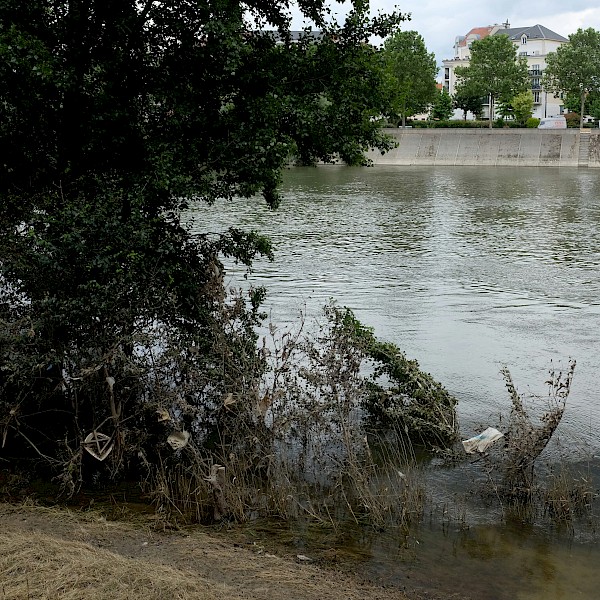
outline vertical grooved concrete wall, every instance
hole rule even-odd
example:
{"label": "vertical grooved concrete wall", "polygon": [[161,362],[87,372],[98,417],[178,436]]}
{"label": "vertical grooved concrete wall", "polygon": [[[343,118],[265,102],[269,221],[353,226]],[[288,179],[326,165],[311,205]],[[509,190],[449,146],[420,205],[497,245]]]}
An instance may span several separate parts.
{"label": "vertical grooved concrete wall", "polygon": [[385,132],[396,140],[398,147],[383,155],[377,151],[368,152],[368,157],[376,164],[405,165],[456,165],[523,166],[600,167],[600,130],[588,130],[582,133],[578,129],[556,130],[519,129],[416,129],[386,129]]}

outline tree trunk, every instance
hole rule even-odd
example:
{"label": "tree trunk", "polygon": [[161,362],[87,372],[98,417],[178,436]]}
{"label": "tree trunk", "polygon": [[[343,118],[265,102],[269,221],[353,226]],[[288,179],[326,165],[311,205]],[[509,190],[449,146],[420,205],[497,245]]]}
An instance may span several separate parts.
{"label": "tree trunk", "polygon": [[492,129],[493,125],[494,102],[494,99],[492,94],[490,94],[489,99],[489,128]]}

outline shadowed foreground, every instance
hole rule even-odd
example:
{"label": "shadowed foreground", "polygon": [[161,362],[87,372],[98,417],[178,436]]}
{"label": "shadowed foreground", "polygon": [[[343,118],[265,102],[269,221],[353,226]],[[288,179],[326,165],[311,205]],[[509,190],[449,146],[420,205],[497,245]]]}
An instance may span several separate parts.
{"label": "shadowed foreground", "polygon": [[165,599],[224,600],[236,598],[281,600],[290,598],[312,600],[332,599],[397,600],[407,598],[398,590],[384,589],[357,581],[351,576],[310,564],[298,563],[296,558],[281,558],[264,550],[245,548],[198,530],[186,532],[157,532],[149,525],[107,521],[98,513],[77,513],[61,510],[0,504],[0,599],[15,600],[78,600],[85,598],[104,600]]}

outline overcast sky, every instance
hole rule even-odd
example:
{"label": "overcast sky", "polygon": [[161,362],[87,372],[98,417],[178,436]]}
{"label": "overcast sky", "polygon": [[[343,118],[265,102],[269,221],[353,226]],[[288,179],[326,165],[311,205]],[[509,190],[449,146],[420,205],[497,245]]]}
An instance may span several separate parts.
{"label": "overcast sky", "polygon": [[[600,4],[598,0],[572,0],[568,2],[556,0],[497,0],[492,3],[482,3],[472,0],[408,0],[404,2],[391,0],[371,0],[371,9],[374,14],[380,11],[390,11],[397,5],[401,13],[411,13],[411,19],[402,25],[402,30],[415,30],[422,35],[429,51],[434,53],[439,65],[444,59],[453,57],[453,45],[456,36],[466,34],[471,28],[503,23],[508,19],[512,27],[529,26],[540,24],[566,37],[578,29],[592,27],[600,31]],[[293,28],[301,28],[302,20],[296,17],[293,23]],[[335,7],[340,7],[341,15],[348,3],[342,5],[331,3]]]}

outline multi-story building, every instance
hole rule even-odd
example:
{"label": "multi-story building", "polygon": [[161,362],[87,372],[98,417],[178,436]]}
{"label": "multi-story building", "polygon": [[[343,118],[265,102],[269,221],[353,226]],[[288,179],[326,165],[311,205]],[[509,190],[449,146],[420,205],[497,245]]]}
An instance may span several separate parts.
{"label": "multi-story building", "polygon": [[[470,49],[473,41],[481,39],[489,35],[508,35],[512,41],[519,56],[526,56],[534,102],[534,117],[541,118],[562,114],[565,109],[561,98],[543,89],[541,79],[546,63],[546,56],[568,41],[566,38],[539,24],[529,27],[511,27],[508,21],[500,25],[473,28],[464,36],[457,36],[454,46],[454,58],[443,61],[444,74],[443,85],[450,94],[454,93],[457,81],[455,70],[457,66],[468,66],[470,57]],[[484,117],[489,117],[489,104],[484,104]],[[462,111],[456,111],[456,118],[462,117]]]}

